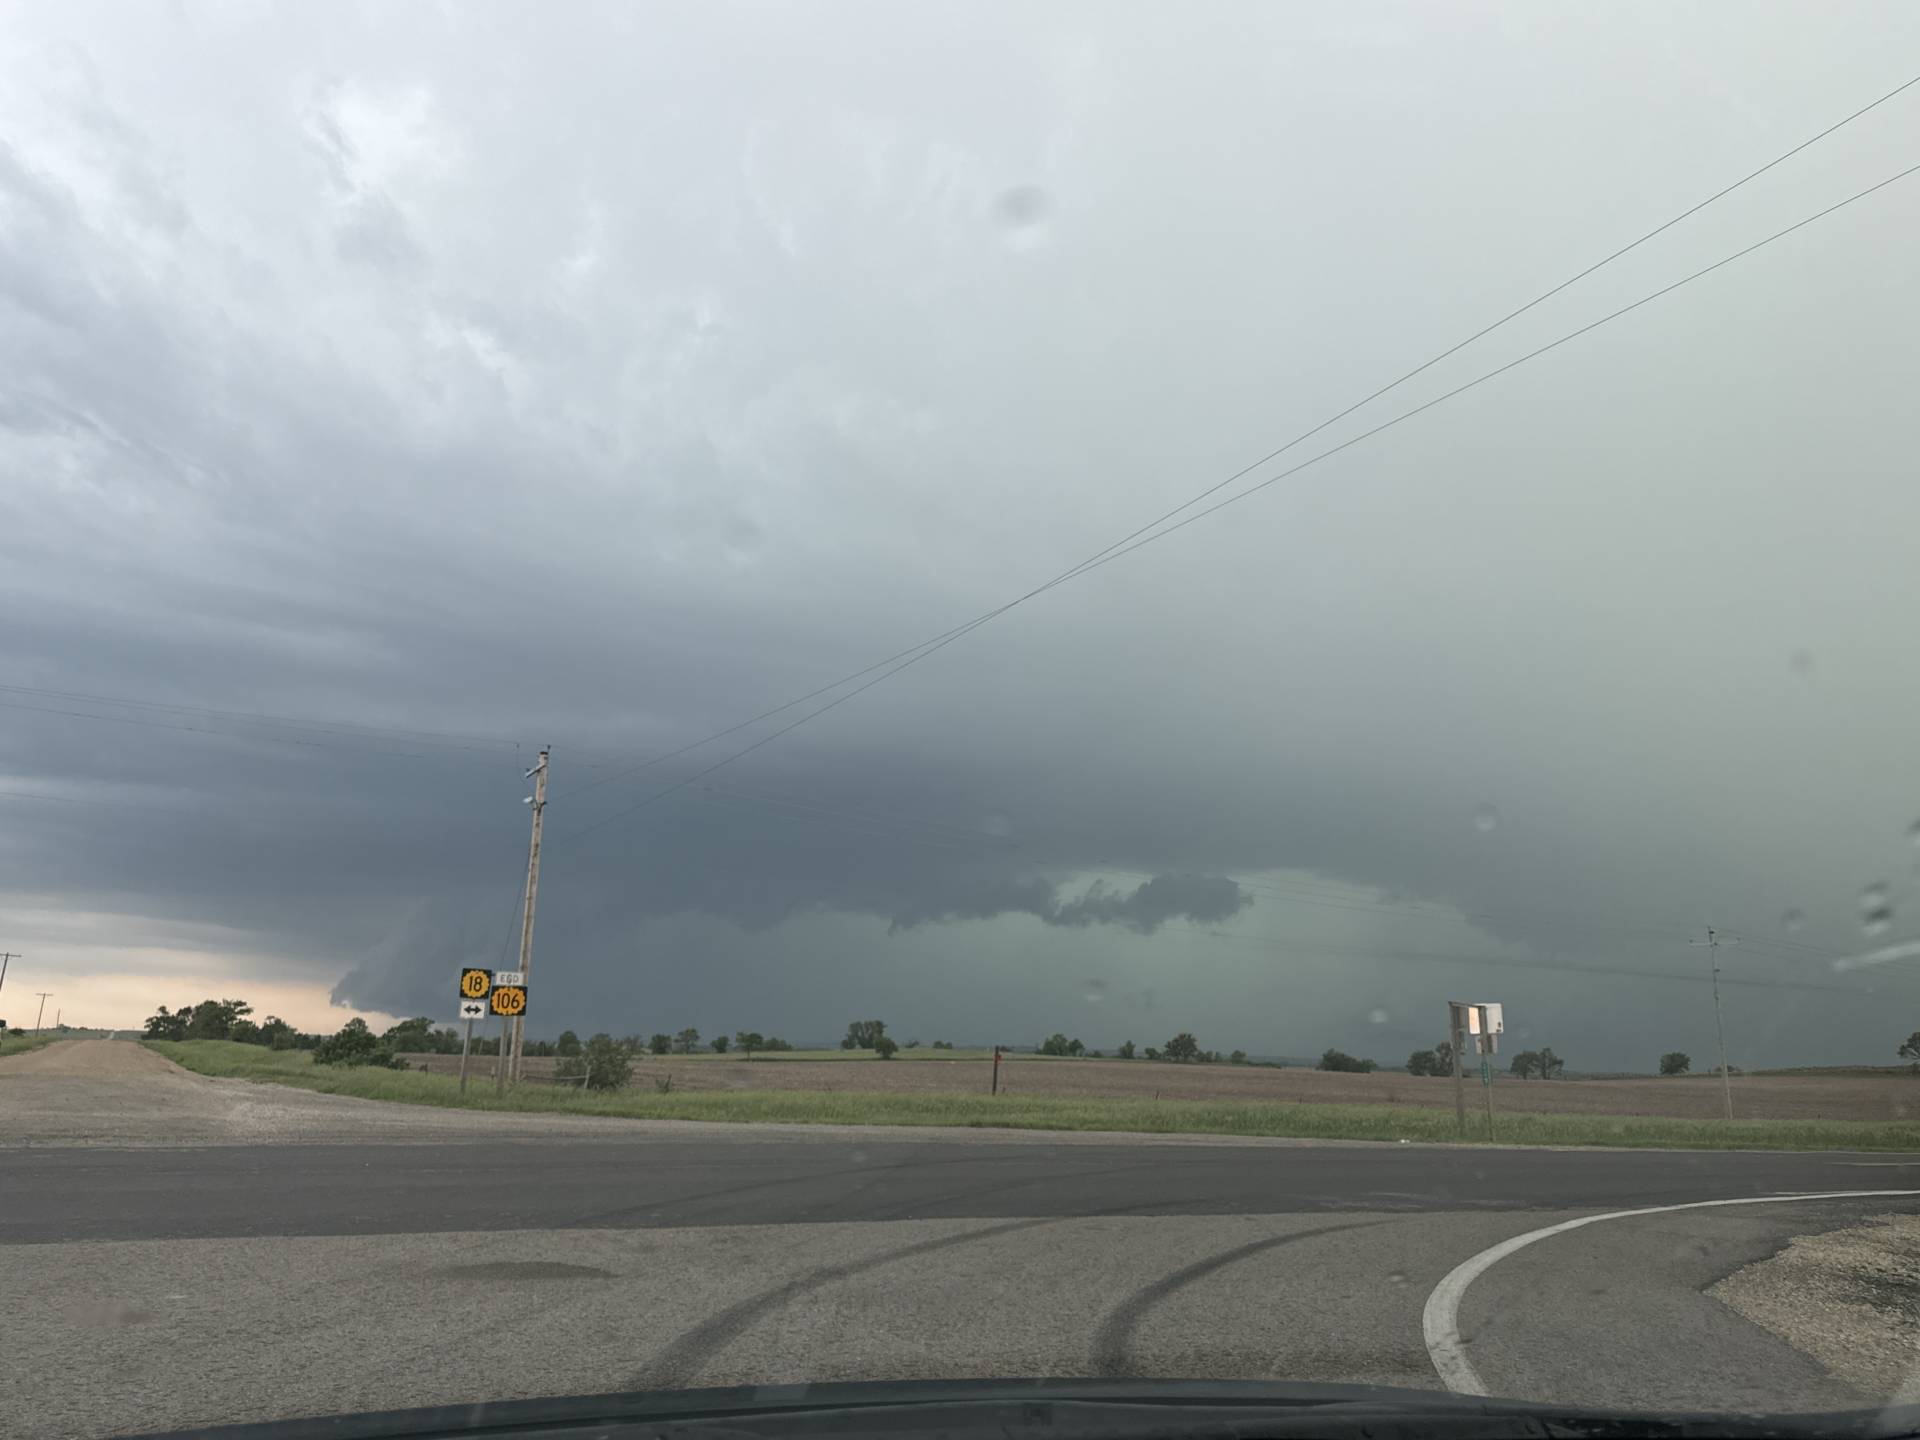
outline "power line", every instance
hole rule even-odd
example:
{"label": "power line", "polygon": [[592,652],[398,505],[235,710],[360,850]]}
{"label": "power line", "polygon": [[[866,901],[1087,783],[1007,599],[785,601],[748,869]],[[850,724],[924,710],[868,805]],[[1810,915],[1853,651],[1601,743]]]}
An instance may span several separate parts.
{"label": "power line", "polygon": [[[1162,529],[1108,551],[939,637],[902,654],[909,657],[887,667],[861,685],[746,746],[608,816],[571,832],[555,844],[569,843],[671,795],[854,698],[1022,603],[1138,550],[1423,413],[1686,286],[1920,170],[1920,163],[1893,175],[1608,314],[1350,438]],[[699,741],[682,748],[681,754],[706,742]]]}
{"label": "power line", "polygon": [[429,760],[449,760],[459,763],[499,764],[498,758],[433,753],[426,751],[398,751],[337,744],[294,736],[259,733],[243,733],[134,715],[113,715],[0,700],[0,708],[205,735],[227,740],[287,745],[347,754]]}
{"label": "power line", "polygon": [[521,747],[518,739],[374,725],[356,721],[292,717],[262,712],[240,711],[176,703],[0,683],[0,692],[45,698],[269,724],[333,734],[361,733],[371,736],[442,742],[466,749],[488,746],[513,749]]}
{"label": "power line", "polygon": [[1589,276],[1919,83],[1918,75],[1781,154],[1446,349],[1149,522],[1016,600],[738,723],[563,793],[555,799],[562,800],[596,786],[621,780],[801,705],[898,661],[923,658],[914,652],[939,648],[1019,604],[1077,576],[1161,524],[1283,454]]}
{"label": "power line", "polygon": [[[1296,941],[1277,936],[1237,935],[1199,925],[1185,924],[1173,926],[1225,942],[1256,946],[1271,951],[1338,956],[1413,964],[1452,964],[1524,970],[1547,979],[1561,973],[1585,973],[1687,984],[1708,984],[1706,976],[1643,968],[1557,960],[1546,962],[1472,953],[1406,951],[1317,941]],[[1788,980],[1765,980],[1722,977],[1721,984],[1776,990],[1785,989],[1859,996],[1873,992],[1846,987]]]}

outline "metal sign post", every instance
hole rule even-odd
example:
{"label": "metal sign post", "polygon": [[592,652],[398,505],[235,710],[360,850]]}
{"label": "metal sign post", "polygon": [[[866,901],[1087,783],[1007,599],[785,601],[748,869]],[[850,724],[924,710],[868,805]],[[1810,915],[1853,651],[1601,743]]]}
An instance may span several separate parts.
{"label": "metal sign post", "polygon": [[469,1064],[474,1023],[488,1013],[487,999],[493,987],[493,971],[471,967],[462,967],[456,988],[460,997],[459,1014],[464,1023],[464,1034],[459,1073],[459,1092],[464,1094],[467,1088]]}
{"label": "metal sign post", "polygon": [[1453,1054],[1453,1084],[1458,1132],[1463,1138],[1466,1130],[1466,1107],[1464,1085],[1465,1012],[1468,1007],[1462,1002],[1449,1002],[1449,1038]]}
{"label": "metal sign post", "polygon": [[1476,1053],[1481,1056],[1481,1076],[1489,1142],[1494,1136],[1492,1101],[1492,1075],[1490,1059],[1498,1051],[1498,1037],[1504,1030],[1504,1007],[1498,1002],[1449,1002],[1450,1035],[1454,1048],[1454,1081],[1457,1127],[1463,1139],[1466,1131],[1464,1080],[1464,1054],[1467,1038],[1471,1035]]}

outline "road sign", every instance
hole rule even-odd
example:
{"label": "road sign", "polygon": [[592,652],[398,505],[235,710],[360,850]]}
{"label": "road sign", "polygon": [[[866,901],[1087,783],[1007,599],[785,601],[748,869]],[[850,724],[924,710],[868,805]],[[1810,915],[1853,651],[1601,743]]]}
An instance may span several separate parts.
{"label": "road sign", "polygon": [[485,1000],[477,999],[468,999],[461,1002],[459,1012],[460,1018],[464,1020],[484,1019],[488,1012],[488,1004]]}
{"label": "road sign", "polygon": [[496,985],[491,993],[490,1002],[492,1013],[504,1017],[516,1017],[524,1014],[527,1004],[527,991],[524,985]]}
{"label": "road sign", "polygon": [[493,972],[485,969],[467,967],[461,970],[458,985],[459,996],[464,1000],[484,1000],[493,986],[494,980]]}
{"label": "road sign", "polygon": [[495,987],[506,986],[524,986],[526,982],[524,972],[518,971],[494,971],[492,975],[492,982]]}

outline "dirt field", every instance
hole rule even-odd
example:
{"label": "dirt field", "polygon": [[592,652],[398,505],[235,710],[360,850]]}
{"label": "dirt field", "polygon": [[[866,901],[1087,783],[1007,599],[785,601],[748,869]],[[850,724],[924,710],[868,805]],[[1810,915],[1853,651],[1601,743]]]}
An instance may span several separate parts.
{"label": "dirt field", "polygon": [[[1036,1096],[1375,1104],[1451,1108],[1453,1082],[1392,1072],[1345,1074],[1305,1069],[1112,1061],[1009,1058],[1001,1064],[1001,1093]],[[762,1062],[644,1057],[635,1066],[634,1085],[646,1088],[669,1076],[676,1091],[775,1090],[918,1093],[987,1091],[992,1062],[977,1060],[894,1062]],[[1738,1118],[1897,1120],[1920,1115],[1920,1079],[1906,1074],[1830,1076],[1734,1076],[1734,1109]],[[1494,1099],[1497,1110],[1713,1119],[1721,1115],[1721,1090],[1715,1077],[1524,1081],[1497,1078]],[[458,1056],[413,1056],[408,1063],[440,1073],[457,1072]],[[529,1080],[550,1074],[554,1060],[530,1057],[524,1062]],[[474,1057],[475,1075],[491,1074],[491,1057]],[[1477,1081],[1468,1085],[1469,1105],[1482,1104]]]}

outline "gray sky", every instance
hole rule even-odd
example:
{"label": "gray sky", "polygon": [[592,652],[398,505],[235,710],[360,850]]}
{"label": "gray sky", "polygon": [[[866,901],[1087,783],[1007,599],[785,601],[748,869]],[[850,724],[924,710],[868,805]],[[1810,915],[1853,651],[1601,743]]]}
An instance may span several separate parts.
{"label": "gray sky", "polygon": [[[1164,1040],[1295,1056],[1335,1045],[1392,1062],[1439,1035],[1447,997],[1504,1000],[1515,1029],[1582,1068],[1645,1067],[1669,1047],[1711,1057],[1712,1009],[1690,933],[1725,926],[1728,1034],[1736,1064],[1885,1059],[1920,1019],[1916,961],[1836,973],[1831,961],[1917,935],[1914,614],[1920,614],[1913,377],[1919,176],[1012,612],[670,797],[618,814],[842,692],[621,779],[616,772],[782,703],[1019,596],[1910,77],[1920,11],[1886,7],[1171,6],[10,6],[0,68],[0,738],[0,948],[21,952],[0,1005],[15,1024],[42,988],[75,1020],[130,1024],[157,1004],[239,993],[314,1027],[360,1012],[450,1014],[452,966],[501,957],[525,859],[522,768],[556,747],[534,1002],[537,1029],[759,1029],[818,1040],[871,1013],[904,1038]],[[1584,324],[1913,163],[1919,86],[1259,471],[1265,476]],[[1860,893],[1888,884],[1893,923],[1862,929]]]}

